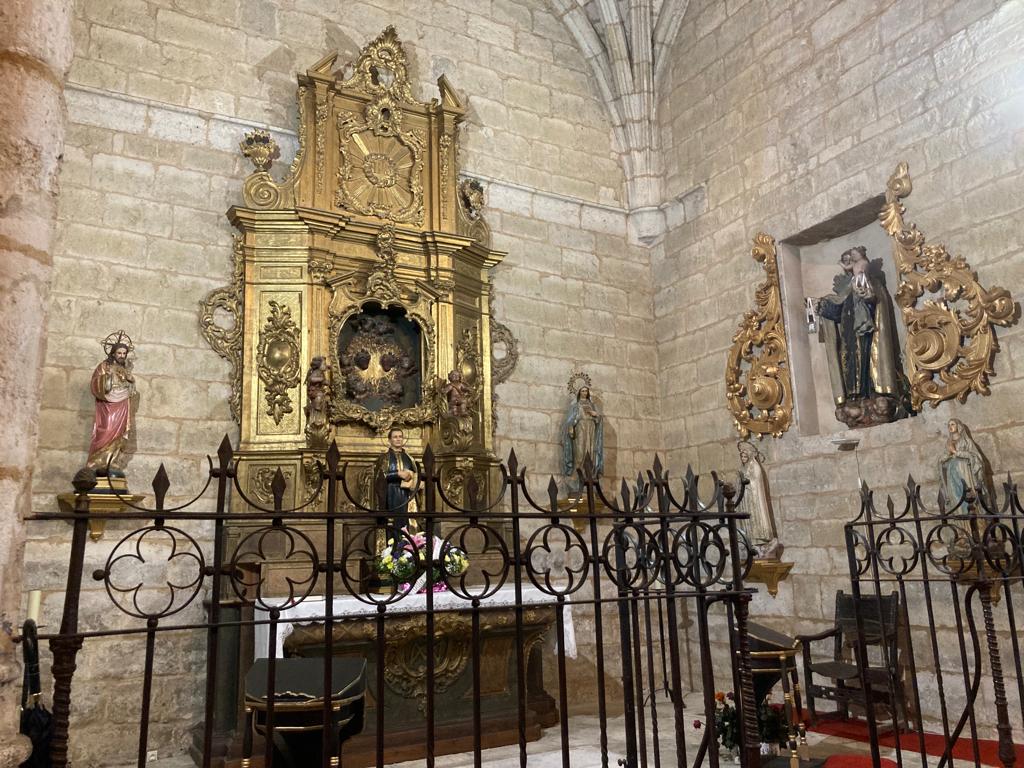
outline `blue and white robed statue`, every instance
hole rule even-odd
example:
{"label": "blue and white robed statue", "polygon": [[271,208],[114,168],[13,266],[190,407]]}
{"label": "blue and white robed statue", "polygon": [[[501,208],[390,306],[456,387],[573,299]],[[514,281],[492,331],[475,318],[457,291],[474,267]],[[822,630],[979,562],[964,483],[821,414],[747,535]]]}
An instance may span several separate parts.
{"label": "blue and white robed statue", "polygon": [[604,461],[604,431],[603,416],[598,405],[592,396],[589,375],[574,370],[569,380],[568,389],[574,396],[568,407],[562,429],[562,444],[563,474],[567,476],[570,489],[574,491],[580,491],[578,471],[583,468],[586,457],[591,456],[593,477],[599,477],[603,471]]}

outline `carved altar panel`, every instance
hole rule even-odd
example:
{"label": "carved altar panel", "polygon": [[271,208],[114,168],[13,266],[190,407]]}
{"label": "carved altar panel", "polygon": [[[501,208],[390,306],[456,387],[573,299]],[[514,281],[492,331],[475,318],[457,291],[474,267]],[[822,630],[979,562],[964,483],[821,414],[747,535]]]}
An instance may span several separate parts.
{"label": "carved altar panel", "polygon": [[300,325],[302,321],[302,293],[268,290],[260,293],[254,362],[258,376],[256,413],[258,434],[267,435],[294,435],[300,428],[299,410],[301,397],[299,390],[302,367],[302,349]]}

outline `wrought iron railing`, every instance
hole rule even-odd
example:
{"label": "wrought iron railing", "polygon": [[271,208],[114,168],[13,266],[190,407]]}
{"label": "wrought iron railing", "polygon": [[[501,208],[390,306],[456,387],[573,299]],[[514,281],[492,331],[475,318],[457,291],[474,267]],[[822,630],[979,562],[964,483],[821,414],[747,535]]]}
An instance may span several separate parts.
{"label": "wrought iron railing", "polygon": [[[892,720],[892,745],[901,763],[908,753],[920,753],[921,765],[937,764],[941,768],[958,760],[980,764],[985,741],[994,742],[999,761],[1008,768],[1017,761],[1013,740],[1024,741],[1024,682],[1021,667],[1018,606],[1024,595],[1022,571],[1024,516],[1016,484],[1008,477],[1000,500],[995,493],[967,490],[949,509],[941,495],[936,508],[929,511],[921,501],[921,486],[908,477],[901,510],[890,495],[882,514],[877,510],[873,492],[864,485],[859,516],[844,527],[854,597],[861,608],[856,613],[857,640],[853,649],[861,688],[872,698],[872,688],[887,687],[880,699],[898,698],[902,688],[906,706],[865,707],[873,758],[878,766],[880,719]],[[869,659],[871,624],[899,634],[899,649],[892,653],[885,643],[879,644],[880,662]],[[881,596],[891,592],[899,596],[895,628],[880,609],[865,610],[864,596]],[[868,670],[879,665],[894,671],[884,684],[873,680]],[[1006,690],[1015,688],[1017,703],[1011,703]],[[985,693],[991,695],[991,708],[986,710]],[[943,643],[955,635],[955,648]],[[933,746],[940,736],[942,747]]]}
{"label": "wrought iron railing", "polygon": [[[709,488],[690,472],[677,483],[656,459],[651,470],[609,494],[588,468],[580,473],[580,492],[571,512],[559,504],[557,483],[549,481],[546,499],[535,499],[514,450],[495,470],[487,493],[469,476],[461,499],[448,498],[438,464],[428,448],[419,469],[420,521],[429,534],[421,540],[388,524],[393,511],[372,504],[351,488],[336,444],[325,453],[317,485],[299,507],[284,508],[286,479],[279,469],[271,485],[272,504],[264,506],[248,496],[238,480],[239,457],[225,437],[197,496],[173,507],[167,503],[170,483],[162,465],[153,480],[153,507],[136,506],[111,518],[136,527],[117,541],[103,567],[83,575],[91,490],[96,480],[85,470],[74,479],[77,501],[73,514],[43,514],[37,519],[70,520],[74,528],[60,631],[46,636],[53,653],[55,731],[52,752],[54,766],[67,766],[69,712],[76,706],[73,686],[78,654],[88,652],[90,638],[144,635],[145,657],[139,695],[137,764],[145,765],[153,710],[156,649],[166,633],[200,632],[206,635],[205,670],[196,674],[206,691],[196,754],[203,767],[232,761],[218,750],[218,669],[227,663],[225,645],[238,631],[267,626],[265,691],[274,691],[281,660],[276,638],[283,615],[313,598],[323,599],[323,612],[303,620],[324,623],[322,657],[335,657],[334,622],[356,618],[371,625],[376,664],[366,684],[375,702],[373,764],[384,766],[388,751],[386,709],[387,622],[416,589],[417,576],[424,577],[424,607],[401,615],[424,618],[424,755],[428,766],[436,765],[438,654],[435,625],[447,610],[469,616],[472,711],[472,754],[480,766],[485,734],[481,701],[481,621],[498,589],[511,586],[515,644],[514,684],[519,765],[530,764],[527,723],[529,663],[523,613],[540,605],[554,611],[557,717],[563,766],[572,765],[565,625],[569,609],[593,621],[594,689],[598,713],[600,762],[639,768],[688,765],[683,707],[686,628],[679,619],[681,609],[695,617],[706,727],[691,764],[718,766],[715,668],[709,618],[712,607],[726,605],[733,651],[726,662],[741,714],[741,754],[744,765],[757,766],[759,750],[747,638],[749,592],[742,584],[753,554],[738,527],[737,490],[712,475]],[[131,625],[116,631],[79,626],[83,577],[95,579]],[[367,590],[365,572],[390,538],[392,547],[413,553],[419,571],[406,582],[391,581]],[[333,664],[322,664],[322,766],[337,764]],[[275,764],[274,732],[280,702],[272,694],[266,700],[263,766]],[[443,564],[449,546],[465,549],[472,567],[454,575]],[[209,602],[205,621],[175,621],[197,599]],[[269,560],[289,565],[286,577],[272,582],[260,567]],[[363,609],[338,616],[334,599],[345,595],[359,602]],[[617,757],[609,747],[609,729],[622,727],[625,753]],[[658,697],[666,696],[672,711],[670,728],[659,727]],[[442,583],[452,596],[444,608],[436,606],[435,583]],[[540,601],[524,602],[524,589],[541,593]],[[211,511],[199,501],[210,494],[217,499]],[[244,714],[235,708],[228,716],[239,724]],[[614,698],[606,686],[611,679],[617,684]],[[618,686],[623,704],[619,721]]]}

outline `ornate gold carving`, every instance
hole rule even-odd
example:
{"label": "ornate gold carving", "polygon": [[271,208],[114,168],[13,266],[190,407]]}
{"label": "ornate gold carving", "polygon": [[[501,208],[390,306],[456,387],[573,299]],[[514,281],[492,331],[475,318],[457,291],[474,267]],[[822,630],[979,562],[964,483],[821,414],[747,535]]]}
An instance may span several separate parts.
{"label": "ornate gold carving", "polygon": [[335,198],[336,205],[352,212],[396,222],[422,224],[424,213],[422,179],[426,138],[422,131],[403,129],[403,103],[415,104],[408,81],[405,53],[393,27],[388,27],[383,34],[364,49],[354,68],[354,75],[341,86],[347,88],[359,88],[372,96],[361,120],[350,111],[339,111],[337,122],[339,155],[338,186]]}
{"label": "ornate gold carving", "polygon": [[[426,657],[425,622],[423,617],[395,617],[387,619],[384,664],[385,680],[390,688],[401,695],[419,700],[419,709],[424,712],[426,697]],[[439,612],[434,618],[434,659],[435,691],[443,691],[451,687],[467,669],[471,656],[472,624],[470,616],[453,612]],[[505,663],[500,671],[507,673],[507,658],[502,654],[495,659],[493,643],[501,640],[515,625],[515,611],[508,609],[482,611],[479,620],[484,643],[480,658]],[[524,651],[527,658],[554,622],[553,608],[525,608],[521,614],[524,627]],[[354,642],[365,643],[374,641],[376,637],[375,623],[361,620],[334,621],[331,632],[337,647]],[[302,655],[305,648],[322,647],[325,631],[323,623],[297,625],[284,644],[285,653]],[[493,635],[493,630],[500,630],[503,634]]]}
{"label": "ornate gold carving", "polygon": [[273,161],[280,156],[280,148],[268,131],[260,129],[253,129],[245,134],[239,146],[244,156],[248,158],[258,172],[268,172],[273,165]]}
{"label": "ornate gold carving", "polygon": [[[416,698],[421,712],[425,712],[426,700],[426,641],[423,635],[423,620],[416,620],[396,622],[388,628],[388,644],[385,650],[385,680],[394,691],[404,696]],[[465,669],[471,655],[472,626],[469,617],[453,613],[442,613],[435,616],[434,647],[434,685],[437,692],[445,691],[456,681]]]}
{"label": "ornate gold carving", "polygon": [[423,192],[421,178],[423,167],[423,138],[420,132],[414,131],[406,133],[397,128],[394,135],[374,134],[366,123],[358,123],[350,113],[344,121],[340,113],[338,120],[340,162],[336,203],[340,207],[358,214],[380,218],[391,221],[421,224],[423,219]]}
{"label": "ornate gold carving", "polygon": [[490,247],[491,235],[489,227],[483,217],[483,209],[485,205],[484,187],[477,179],[462,179],[457,188],[457,207],[456,226],[458,233],[470,237],[484,245]]}
{"label": "ornate gold carving", "polygon": [[299,330],[292,318],[290,308],[275,301],[269,301],[270,314],[260,334],[259,347],[257,355],[259,376],[264,385],[267,408],[266,413],[279,425],[284,415],[292,412],[292,402],[288,392],[300,383],[300,365]]}
{"label": "ornate gold carving", "polygon": [[303,499],[308,500],[316,493],[315,503],[319,503],[322,499],[324,494],[323,471],[323,464],[316,459],[308,456],[303,458],[301,467],[304,487],[305,490]]}
{"label": "ornate gold carving", "polygon": [[[242,340],[243,336],[242,312],[244,271],[244,255],[241,235],[236,235],[233,239],[232,255],[233,273],[231,282],[228,286],[216,289],[208,294],[200,303],[200,326],[202,334],[213,350],[231,363],[229,405],[231,414],[235,421],[240,423],[241,415]],[[229,326],[217,322],[218,314],[231,321]]]}
{"label": "ornate gold carving", "polygon": [[327,448],[330,439],[329,406],[333,393],[330,370],[322,356],[314,356],[306,375],[306,401],[304,411],[306,421],[305,432],[308,447],[321,450]]}
{"label": "ornate gold carving", "polygon": [[298,149],[289,169],[289,178],[294,179],[301,164],[305,152],[306,130],[306,100],[307,86],[301,85],[297,90],[298,124]]}
{"label": "ornate gold carving", "polygon": [[333,271],[334,265],[333,261],[325,259],[321,259],[310,256],[307,267],[310,279],[314,284],[320,284],[325,283]]}
{"label": "ornate gold carving", "polygon": [[[279,466],[261,466],[251,473],[249,479],[248,495],[255,501],[264,506],[273,505],[273,495],[272,484]],[[290,485],[294,482],[294,470],[289,467],[279,467],[286,483]]]}
{"label": "ornate gold carving", "polygon": [[441,188],[440,201],[440,211],[441,219],[446,221],[448,217],[447,206],[447,181],[450,172],[449,157],[452,144],[452,137],[444,133],[439,139],[440,155]]}
{"label": "ornate gold carving", "polygon": [[446,498],[458,505],[466,506],[468,501],[466,494],[470,478],[475,482],[478,494],[484,494],[487,481],[485,473],[479,470],[457,467],[444,474],[443,487]]}
{"label": "ornate gold carving", "polygon": [[760,232],[755,238],[752,253],[753,258],[764,265],[767,279],[756,289],[755,308],[745,313],[728,354],[726,373],[726,394],[736,427],[742,437],[771,435],[778,438],[789,428],[792,418],[793,394],[781,299],[775,242],[771,236]]}
{"label": "ornate gold carving", "polygon": [[330,106],[327,95],[325,93],[322,98],[318,96],[317,100],[315,117],[316,153],[316,191],[320,192],[323,188],[325,169],[325,156],[324,149],[325,143],[326,123],[329,116]]}
{"label": "ornate gold carving", "polygon": [[435,289],[438,299],[443,299],[449,296],[455,288],[455,281],[451,279],[442,277],[435,275],[430,282],[431,286]]}
{"label": "ornate gold carving", "polygon": [[408,77],[407,58],[394,26],[388,26],[381,35],[366,46],[354,66],[353,75],[342,84],[342,88],[362,90],[378,99],[388,98],[393,101],[414,103]]}
{"label": "ornate gold carving", "polygon": [[475,327],[471,327],[464,330],[456,349],[454,370],[461,375],[467,391],[461,413],[452,413],[449,408],[449,403],[442,391],[446,381],[439,379],[434,387],[437,394],[436,404],[440,415],[441,439],[443,447],[464,450],[470,446],[473,440],[475,416],[478,412],[483,392],[483,374],[482,357],[479,346],[479,335]]}
{"label": "ornate gold carving", "polygon": [[[962,256],[952,256],[943,244],[927,245],[925,236],[915,225],[904,222],[905,208],[901,201],[913,191],[907,163],[902,161],[888,181],[885,204],[879,216],[882,226],[894,241],[894,257],[901,280],[895,298],[902,311],[907,330],[906,355],[913,407],[918,410],[925,401],[934,407],[943,401],[953,399],[963,403],[972,391],[982,395],[989,395],[989,375],[994,374],[993,363],[997,347],[994,326],[1009,327],[1019,320],[1020,307],[1005,288],[986,289],[978,283],[976,275]],[[926,292],[933,296],[922,300]]]}
{"label": "ornate gold carving", "polygon": [[[356,276],[333,286],[335,292],[329,311],[329,337],[333,349],[337,349],[341,332],[348,318],[362,311],[364,305],[371,301],[404,309],[408,318],[419,326],[424,359],[416,363],[426,377],[433,371],[436,347],[435,326],[430,314],[429,303],[420,292],[404,293],[394,273],[395,260],[393,228],[386,226],[378,233],[377,249],[383,263],[368,276],[364,286]],[[411,407],[386,406],[376,411],[371,411],[359,403],[338,394],[331,402],[330,410],[332,422],[361,422],[383,434],[392,424],[411,425],[428,423],[435,418],[436,408],[432,398],[421,398],[421,402]],[[334,381],[341,382],[345,380],[338,356],[333,354],[331,361]],[[429,379],[424,380],[424,391],[428,391]]]}
{"label": "ornate gold carving", "polygon": [[376,250],[382,264],[367,277],[366,292],[367,297],[377,298],[385,303],[398,300],[402,293],[396,279],[395,270],[397,263],[397,257],[394,250],[394,228],[390,225],[385,225],[378,233],[376,240]]}
{"label": "ornate gold carving", "polygon": [[[519,357],[518,342],[509,328],[492,317],[490,323],[491,347],[491,357],[492,385],[498,385],[508,380],[517,365]],[[504,346],[505,354],[499,357],[494,354],[497,346]]]}
{"label": "ornate gold carving", "polygon": [[280,154],[280,148],[267,130],[255,129],[246,133],[239,145],[242,152],[253,164],[255,169],[246,179],[243,186],[243,196],[248,206],[260,209],[274,209],[280,207],[283,199],[281,189],[269,174],[273,162]]}

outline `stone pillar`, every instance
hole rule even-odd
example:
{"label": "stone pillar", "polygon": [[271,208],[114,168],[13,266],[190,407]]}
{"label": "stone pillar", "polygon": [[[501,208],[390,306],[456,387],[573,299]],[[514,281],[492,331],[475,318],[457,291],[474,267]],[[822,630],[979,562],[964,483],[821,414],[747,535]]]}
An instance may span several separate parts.
{"label": "stone pillar", "polygon": [[36,443],[49,287],[52,267],[51,246],[54,229],[59,166],[63,149],[64,121],[63,80],[72,56],[71,0],[1,0],[0,5],[0,159],[0,301],[0,426],[0,579],[0,768],[18,765],[27,754],[27,740],[18,735],[17,705],[21,687],[20,648],[9,639],[20,623],[24,534],[23,518],[31,512],[31,479]]}

